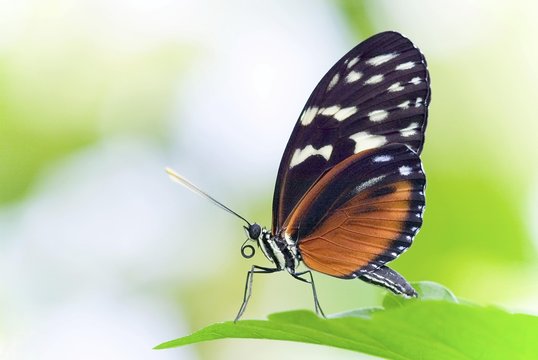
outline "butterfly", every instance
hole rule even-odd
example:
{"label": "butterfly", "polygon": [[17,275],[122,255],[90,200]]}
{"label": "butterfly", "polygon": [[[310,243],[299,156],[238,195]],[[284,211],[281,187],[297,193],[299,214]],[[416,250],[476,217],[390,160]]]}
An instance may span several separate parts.
{"label": "butterfly", "polygon": [[[251,295],[254,275],[272,273],[285,270],[293,277],[311,285],[316,313],[324,315],[318,300],[312,270],[342,279],[357,279],[383,287],[395,293],[408,297],[416,297],[417,293],[405,278],[386,265],[410,247],[422,224],[425,205],[425,192],[426,180],[420,156],[423,146],[431,93],[429,75],[425,58],[409,39],[396,32],[389,31],[377,34],[360,43],[340,59],[318,83],[303,109],[289,139],[278,169],[273,201],[271,230],[249,221],[213,198],[170,169],[166,170],[173,179],[243,220],[248,238],[240,249],[244,258],[251,258],[255,252],[253,244],[260,248],[272,266],[253,265],[247,274],[243,301],[235,321],[243,315]],[[302,263],[307,270],[299,270]]]}

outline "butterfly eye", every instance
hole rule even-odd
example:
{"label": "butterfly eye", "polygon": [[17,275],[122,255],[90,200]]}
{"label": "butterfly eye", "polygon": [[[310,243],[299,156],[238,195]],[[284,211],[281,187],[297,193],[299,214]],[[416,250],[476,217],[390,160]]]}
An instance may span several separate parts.
{"label": "butterfly eye", "polygon": [[260,238],[261,230],[261,226],[255,223],[251,225],[249,225],[248,230],[248,235],[250,239],[254,240],[258,240],[259,236]]}

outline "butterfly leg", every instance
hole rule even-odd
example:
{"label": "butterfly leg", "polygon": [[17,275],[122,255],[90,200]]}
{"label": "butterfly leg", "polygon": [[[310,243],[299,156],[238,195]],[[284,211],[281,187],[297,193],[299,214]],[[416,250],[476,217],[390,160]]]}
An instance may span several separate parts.
{"label": "butterfly leg", "polygon": [[236,322],[240,319],[244,312],[252,292],[253,276],[255,273],[262,274],[267,274],[276,272],[282,270],[278,268],[267,268],[253,265],[251,269],[247,273],[243,301],[239,311],[235,318],[234,322]]}
{"label": "butterfly leg", "polygon": [[[293,277],[299,280],[307,283],[311,285],[314,299],[315,306],[315,310],[318,315],[320,315],[325,318],[326,317],[319,303],[315,286],[312,274],[310,270],[307,270],[307,271],[291,274]],[[308,275],[310,278],[310,280],[302,278],[301,275]]]}

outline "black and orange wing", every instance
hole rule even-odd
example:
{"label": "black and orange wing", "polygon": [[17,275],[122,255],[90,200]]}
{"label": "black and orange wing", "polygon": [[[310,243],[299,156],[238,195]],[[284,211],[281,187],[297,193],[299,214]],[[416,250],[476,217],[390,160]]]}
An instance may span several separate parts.
{"label": "black and orange wing", "polygon": [[340,278],[357,278],[383,286],[397,293],[415,295],[414,291],[405,279],[384,265],[396,258],[409,247],[422,224],[422,216],[425,204],[424,190],[426,181],[419,156],[407,146],[402,144],[392,144],[358,153],[344,160],[325,173],[306,193],[284,223],[283,230],[286,236],[296,241],[303,261],[310,269]]}

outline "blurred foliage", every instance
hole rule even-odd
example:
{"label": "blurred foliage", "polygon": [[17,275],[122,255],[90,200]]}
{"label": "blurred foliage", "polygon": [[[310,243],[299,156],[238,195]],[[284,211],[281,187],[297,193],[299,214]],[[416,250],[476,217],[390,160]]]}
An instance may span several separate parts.
{"label": "blurred foliage", "polygon": [[242,338],[284,340],[331,346],[365,353],[389,359],[466,359],[473,358],[496,359],[529,359],[538,357],[538,343],[534,340],[538,333],[538,317],[516,314],[511,314],[499,309],[459,304],[451,292],[434,283],[420,283],[414,285],[420,293],[420,298],[404,301],[388,293],[384,302],[385,310],[375,309],[364,309],[357,313],[342,314],[330,319],[322,319],[307,311],[294,311],[269,315],[268,321],[248,320],[213,324],[188,336],[160,344],[155,349],[166,349],[206,341],[228,338]]}
{"label": "blurred foliage", "polygon": [[[459,291],[463,281],[489,281],[482,278],[484,273],[475,271],[478,267],[492,268],[509,265],[521,265],[533,259],[529,237],[516,202],[504,191],[500,191],[502,184],[479,173],[448,173],[437,167],[428,171],[427,202],[423,228],[415,240],[412,250],[396,261],[397,268],[408,277],[415,279],[427,279],[442,282]],[[477,297],[480,293],[468,293],[467,296]],[[495,278],[488,279],[497,282]]]}
{"label": "blurred foliage", "polygon": [[175,47],[155,49],[147,54],[131,58],[109,53],[99,54],[92,44],[82,39],[76,43],[68,43],[59,50],[52,44],[39,44],[34,38],[25,43],[0,60],[0,91],[3,95],[0,100],[0,184],[0,203],[12,202],[25,195],[36,176],[45,168],[59,159],[95,142],[105,134],[120,133],[124,136],[128,133],[160,136],[164,136],[163,120],[173,102],[175,79],[179,70],[183,68],[186,56],[182,50]]}
{"label": "blurred foliage", "polygon": [[62,134],[37,131],[33,131],[25,120],[23,115],[17,113],[17,109],[2,107],[2,123],[0,131],[0,144],[10,151],[2,151],[0,171],[0,203],[10,202],[18,199],[26,193],[35,178],[43,168],[55,160],[95,141],[97,137],[95,129],[83,127],[79,129],[67,130]]}
{"label": "blurred foliage", "polygon": [[335,0],[335,2],[345,19],[350,26],[350,30],[352,31],[355,38],[359,39],[363,39],[375,34],[377,29],[372,22],[371,14],[373,11],[371,2],[361,1]]}

